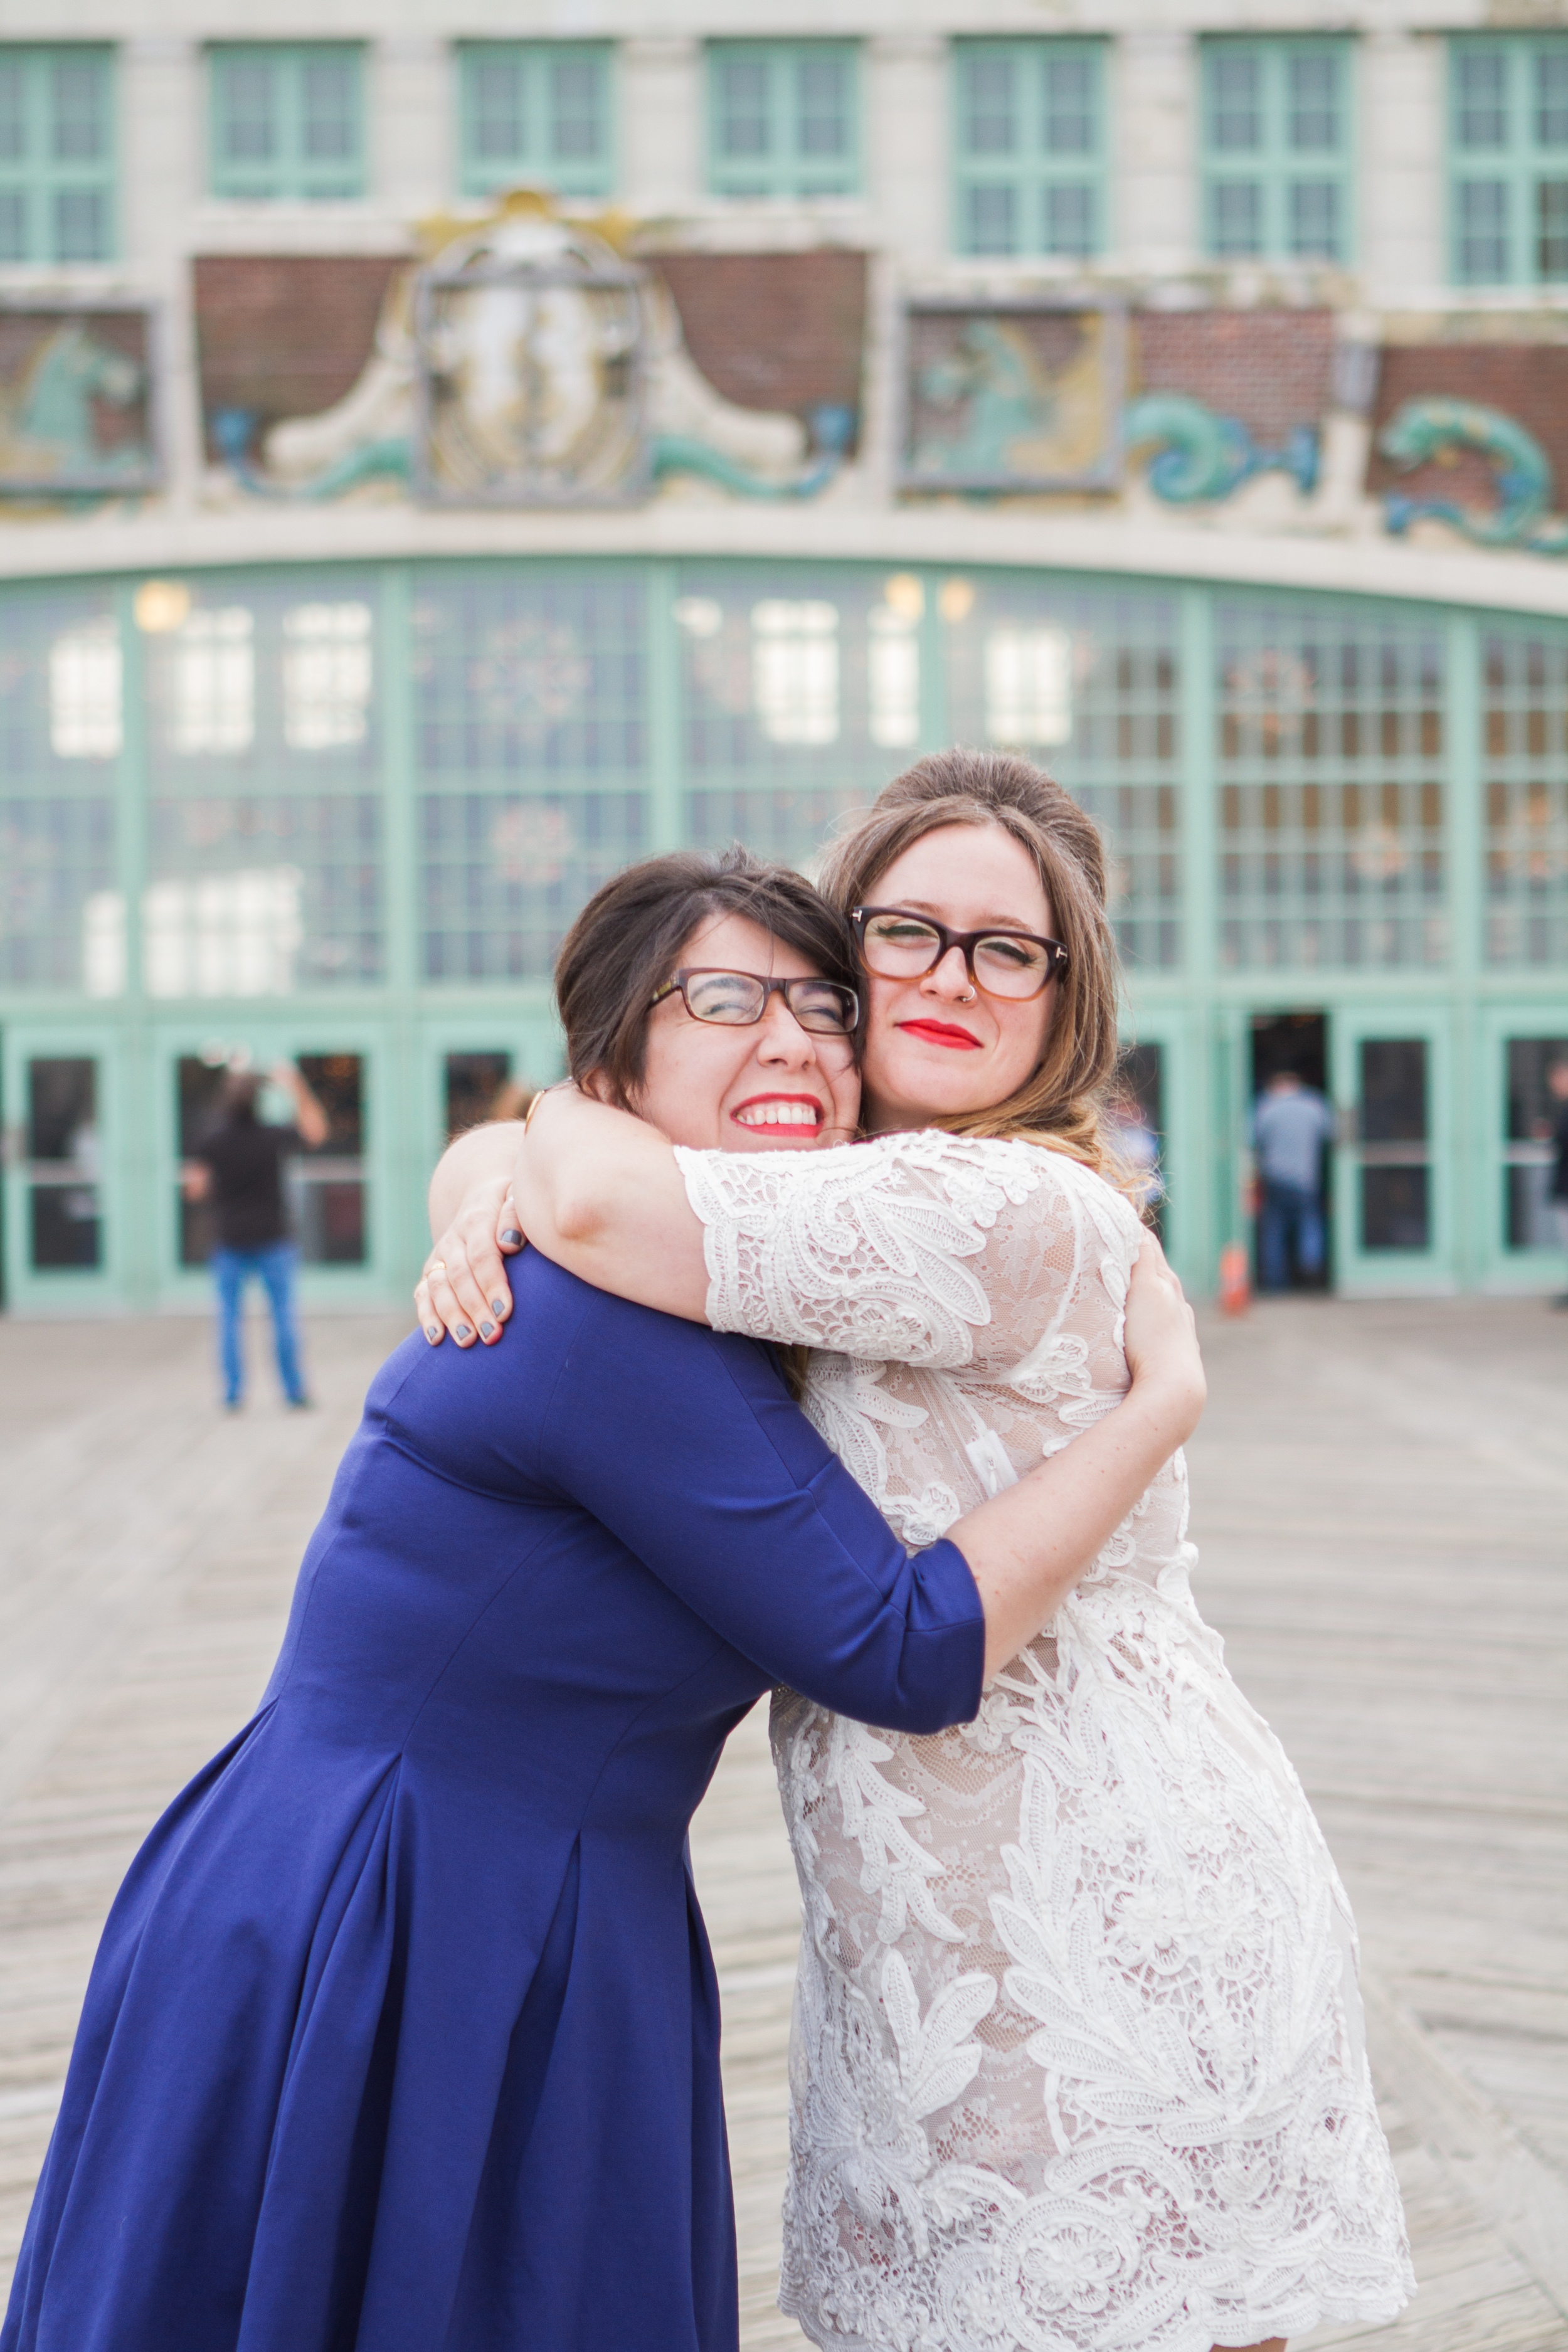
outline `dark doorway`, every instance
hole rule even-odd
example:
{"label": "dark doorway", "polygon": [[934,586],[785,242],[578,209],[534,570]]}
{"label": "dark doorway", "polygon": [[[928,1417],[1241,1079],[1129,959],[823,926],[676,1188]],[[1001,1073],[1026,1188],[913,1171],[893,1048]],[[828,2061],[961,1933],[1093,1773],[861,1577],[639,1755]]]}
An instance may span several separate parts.
{"label": "dark doorway", "polygon": [[506,1050],[447,1052],[443,1062],[445,1134],[447,1142],[481,1123],[508,1113],[495,1106],[511,1075],[511,1055]]}
{"label": "dark doorway", "polygon": [[[1315,1096],[1329,1097],[1329,1020],[1321,1010],[1254,1015],[1251,1022],[1249,1109],[1252,1113],[1276,1076],[1291,1072]],[[1283,1232],[1276,1228],[1274,1286],[1302,1292],[1326,1293],[1332,1286],[1333,1247],[1330,1147],[1326,1139],[1317,1150],[1316,1191],[1322,1226],[1323,1244],[1320,1266],[1302,1262],[1310,1255],[1300,1220],[1291,1217]],[[1258,1288],[1269,1286],[1265,1278],[1263,1219],[1265,1182],[1259,1168],[1252,1212],[1254,1280]]]}

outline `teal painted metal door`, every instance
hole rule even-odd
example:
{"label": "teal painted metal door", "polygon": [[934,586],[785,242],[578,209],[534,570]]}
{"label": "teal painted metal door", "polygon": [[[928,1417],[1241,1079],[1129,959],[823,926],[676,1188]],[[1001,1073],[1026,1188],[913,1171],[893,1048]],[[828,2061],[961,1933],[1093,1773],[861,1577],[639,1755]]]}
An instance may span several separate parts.
{"label": "teal painted metal door", "polygon": [[1550,1190],[1553,1156],[1551,1136],[1563,1105],[1552,1087],[1552,1073],[1568,1065],[1568,1000],[1567,996],[1553,1008],[1527,1001],[1488,1008],[1483,1033],[1481,1080],[1485,1092],[1482,1130],[1486,1144],[1481,1209],[1484,1223],[1479,1261],[1488,1288],[1561,1291],[1565,1281],[1563,1238]]}
{"label": "teal painted metal door", "polygon": [[111,1030],[76,1025],[41,1028],[17,1024],[6,1025],[4,1055],[5,1293],[11,1307],[101,1312],[118,1303],[127,1239],[111,1176],[122,1150],[119,1041]]}
{"label": "teal painted metal door", "polygon": [[1447,1020],[1426,1008],[1394,1006],[1335,1011],[1331,1025],[1332,1090],[1339,1118],[1334,1172],[1336,1286],[1342,1292],[1376,1294],[1449,1290],[1455,1286],[1451,1078]]}

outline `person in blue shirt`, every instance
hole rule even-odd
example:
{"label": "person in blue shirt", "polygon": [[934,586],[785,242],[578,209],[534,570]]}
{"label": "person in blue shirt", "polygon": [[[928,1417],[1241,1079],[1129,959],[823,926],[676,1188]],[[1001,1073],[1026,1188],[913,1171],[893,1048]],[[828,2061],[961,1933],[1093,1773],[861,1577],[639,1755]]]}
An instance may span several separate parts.
{"label": "person in blue shirt", "polygon": [[1322,1202],[1322,1151],[1336,1131],[1333,1110],[1322,1094],[1306,1086],[1296,1072],[1286,1070],[1274,1073],[1253,1112],[1252,1131],[1260,1187],[1258,1244],[1260,1288],[1266,1292],[1283,1292],[1290,1287],[1292,1263],[1300,1279],[1314,1283],[1324,1272],[1325,1234]]}
{"label": "person in blue shirt", "polygon": [[[616,1299],[527,1250],[511,1266],[517,1328],[499,1361],[412,1337],[380,1370],[304,1561],[281,1654],[258,1712],[167,1810],[132,1864],[107,1923],[0,2341],[0,2352],[735,2352],[737,2298],[714,1973],[690,1875],[686,1831],[731,1728],[774,1682],[879,1725],[923,1733],[972,1717],[984,1683],[1043,1622],[1195,1421],[1203,1386],[1186,1309],[1154,1251],[1129,1294],[1130,1395],[1071,1445],[912,1555],[795,1406],[767,1349]],[[795,874],[690,853],[630,870],[591,901],[562,953],[607,1088],[684,1139],[765,1151],[846,1133],[857,1117],[856,999],[848,931]]]}

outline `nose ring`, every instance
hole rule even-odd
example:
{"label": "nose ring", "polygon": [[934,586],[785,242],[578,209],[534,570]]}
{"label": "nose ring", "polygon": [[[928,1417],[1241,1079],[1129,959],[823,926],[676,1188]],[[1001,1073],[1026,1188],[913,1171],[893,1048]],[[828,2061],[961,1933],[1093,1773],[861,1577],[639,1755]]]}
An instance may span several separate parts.
{"label": "nose ring", "polygon": [[966,1003],[975,1001],[976,990],[973,987],[967,990],[959,1002]]}

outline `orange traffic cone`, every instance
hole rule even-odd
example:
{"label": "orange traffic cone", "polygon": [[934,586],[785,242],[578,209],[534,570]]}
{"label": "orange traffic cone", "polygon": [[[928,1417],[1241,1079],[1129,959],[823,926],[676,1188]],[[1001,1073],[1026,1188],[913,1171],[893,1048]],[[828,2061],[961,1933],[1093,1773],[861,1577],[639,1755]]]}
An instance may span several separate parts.
{"label": "orange traffic cone", "polygon": [[1223,1312],[1230,1316],[1240,1316],[1247,1312],[1251,1301],[1251,1290],[1247,1250],[1242,1243],[1233,1242],[1222,1247],[1219,1259],[1219,1302]]}

